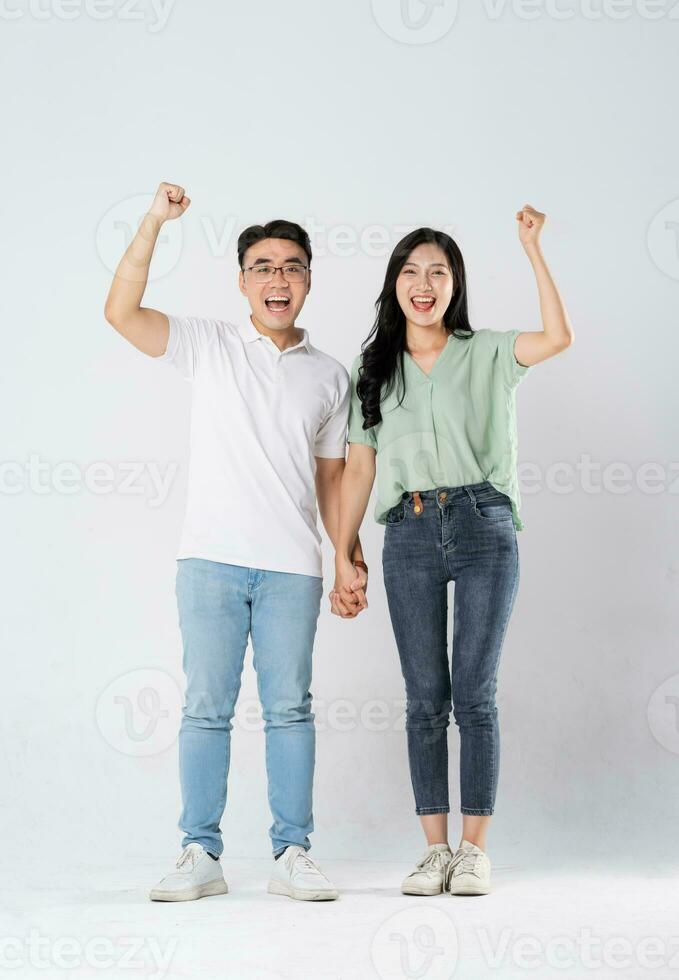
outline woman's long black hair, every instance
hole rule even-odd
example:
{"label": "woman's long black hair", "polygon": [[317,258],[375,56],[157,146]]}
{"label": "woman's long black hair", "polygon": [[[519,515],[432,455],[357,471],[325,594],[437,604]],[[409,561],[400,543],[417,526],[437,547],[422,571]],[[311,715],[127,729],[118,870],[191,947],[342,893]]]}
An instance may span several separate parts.
{"label": "woman's long black hair", "polygon": [[463,338],[471,338],[474,332],[468,318],[466,277],[463,257],[455,241],[444,232],[425,227],[411,232],[397,244],[389,260],[382,290],[376,302],[376,317],[371,331],[362,346],[362,362],[357,384],[357,392],[362,408],[364,430],[381,422],[380,401],[392,391],[398,376],[402,384],[401,403],[405,394],[404,353],[406,346],[406,319],[396,297],[396,281],[411,252],[421,244],[437,244],[444,253],[453,275],[453,297],[443,317],[444,325],[449,332]]}

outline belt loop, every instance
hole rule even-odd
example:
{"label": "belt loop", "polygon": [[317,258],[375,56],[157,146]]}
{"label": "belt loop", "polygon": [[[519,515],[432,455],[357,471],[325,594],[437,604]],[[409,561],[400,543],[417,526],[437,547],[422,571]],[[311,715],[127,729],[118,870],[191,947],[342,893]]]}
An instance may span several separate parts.
{"label": "belt loop", "polygon": [[476,498],[474,492],[470,487],[466,486],[464,488],[471,501],[474,506],[476,506]]}
{"label": "belt loop", "polygon": [[415,506],[414,507],[414,513],[419,516],[423,511],[423,506],[419,491],[414,491],[412,495]]}

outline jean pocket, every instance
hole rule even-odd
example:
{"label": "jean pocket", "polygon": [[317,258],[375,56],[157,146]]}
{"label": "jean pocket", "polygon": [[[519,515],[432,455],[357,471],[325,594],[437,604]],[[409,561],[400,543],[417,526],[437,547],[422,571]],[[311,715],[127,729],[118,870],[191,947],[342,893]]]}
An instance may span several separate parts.
{"label": "jean pocket", "polygon": [[385,520],[386,525],[390,527],[397,526],[403,523],[405,519],[405,502],[402,500],[389,510],[386,515]]}
{"label": "jean pocket", "polygon": [[474,492],[474,510],[476,515],[484,520],[491,521],[512,520],[512,510],[511,499],[505,494],[492,487],[487,487]]}

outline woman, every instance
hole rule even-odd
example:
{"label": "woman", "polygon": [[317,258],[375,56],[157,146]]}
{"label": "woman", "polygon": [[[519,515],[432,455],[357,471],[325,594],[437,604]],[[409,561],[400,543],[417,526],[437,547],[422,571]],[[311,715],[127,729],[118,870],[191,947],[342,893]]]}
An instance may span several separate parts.
{"label": "woman", "polygon": [[[359,571],[349,558],[377,474],[376,521],[385,525],[383,568],[388,604],[407,692],[407,743],[415,803],[428,848],[401,886],[405,894],[486,894],[490,888],[490,862],[485,852],[487,831],[495,805],[499,758],[499,734],[495,699],[500,653],[520,580],[516,531],[521,529],[514,389],[533,366],[570,346],[574,333],[539,246],[545,216],[527,204],[517,215],[520,241],[536,274],[543,328],[540,332],[473,330],[468,321],[465,267],[459,248],[448,235],[425,227],[411,233],[396,246],[389,262],[373,328],[353,366],[348,458],[342,483],[335,586],[330,596],[333,612],[349,619],[366,607],[367,569]],[[462,838],[454,852],[448,845],[448,771],[447,730],[451,708],[460,733],[460,780]],[[452,672],[448,660],[447,621],[447,584],[455,582]]]}

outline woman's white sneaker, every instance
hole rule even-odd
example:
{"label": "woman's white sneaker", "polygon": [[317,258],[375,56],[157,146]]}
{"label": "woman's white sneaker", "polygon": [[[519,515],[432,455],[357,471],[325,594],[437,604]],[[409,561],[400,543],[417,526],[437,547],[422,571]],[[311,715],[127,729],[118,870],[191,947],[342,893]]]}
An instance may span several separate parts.
{"label": "woman's white sneaker", "polygon": [[290,845],[275,862],[267,891],[272,894],[282,895],[299,900],[313,901],[336,900],[339,894],[337,890],[309,857],[303,847],[296,845]]}
{"label": "woman's white sneaker", "polygon": [[490,880],[491,864],[486,854],[479,847],[468,841],[463,840],[460,846],[455,852],[449,865],[446,878],[446,890],[452,895],[484,895],[490,891]]}
{"label": "woman's white sneaker", "polygon": [[453,856],[448,844],[434,844],[429,846],[416,866],[415,870],[408,875],[402,883],[401,890],[403,894],[424,895],[436,895],[445,890],[446,871]]}
{"label": "woman's white sneaker", "polygon": [[228,890],[219,860],[215,861],[198,842],[191,842],[183,850],[175,866],[176,870],[163,878],[151,891],[149,896],[151,901],[188,901],[215,895],[226,894]]}

